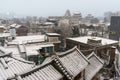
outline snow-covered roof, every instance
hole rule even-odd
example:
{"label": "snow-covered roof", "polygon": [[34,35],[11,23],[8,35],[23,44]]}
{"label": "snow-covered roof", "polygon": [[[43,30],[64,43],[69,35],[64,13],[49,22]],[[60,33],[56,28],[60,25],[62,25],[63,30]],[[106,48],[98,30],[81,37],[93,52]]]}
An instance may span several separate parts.
{"label": "snow-covered roof", "polygon": [[48,25],[53,25],[55,23],[50,22],[46,22],[43,24]]}
{"label": "snow-covered roof", "polygon": [[88,57],[88,59],[90,64],[85,68],[85,80],[92,80],[92,78],[96,75],[97,71],[98,73],[99,71],[103,66],[104,62],[98,57],[97,56],[93,51]]}
{"label": "snow-covered roof", "polygon": [[25,45],[23,44],[19,44],[18,47],[20,53],[25,53],[26,51]]}
{"label": "snow-covered roof", "polygon": [[31,69],[34,67],[34,63],[32,62],[26,61],[21,58],[19,58],[13,57],[11,53],[9,54],[0,55],[0,63],[1,61],[0,66],[0,75],[1,79],[0,80],[7,80],[7,78],[12,77],[16,76],[15,75],[15,74],[19,74]]}
{"label": "snow-covered roof", "polygon": [[40,49],[40,46],[36,45],[31,45],[33,46],[25,46],[26,50],[26,54],[27,56],[34,55],[38,55],[39,54],[38,50]]}
{"label": "snow-covered roof", "polygon": [[18,36],[13,40],[11,41],[13,42],[8,42],[8,44],[23,44],[32,43],[41,42],[45,41],[45,35],[33,35],[29,36]]}
{"label": "snow-covered roof", "polygon": [[86,68],[89,62],[85,56],[75,47],[65,52],[61,53],[58,55],[59,59],[60,60],[62,64],[73,77],[75,77]]}
{"label": "snow-covered roof", "polygon": [[[28,70],[25,70],[25,72],[21,71],[20,73],[15,73],[17,74],[15,78],[15,76],[6,77],[10,80],[10,79],[25,80],[60,80],[64,77],[68,78],[70,80],[75,80],[73,79],[81,73],[84,69],[85,71],[85,80],[91,80],[94,76],[103,66],[103,61],[93,53],[91,54],[86,58],[77,48],[78,47],[75,47],[65,52],[60,53],[56,55],[53,55],[53,56],[46,59],[45,58],[45,62],[42,62],[44,63]],[[13,66],[13,69],[17,70],[16,67]],[[18,71],[20,70],[18,66],[17,68],[19,69]],[[23,68],[27,68],[25,67],[27,66],[23,67]],[[0,78],[2,77],[0,74]],[[28,44],[27,46],[29,46]],[[38,46],[37,48],[39,48]],[[11,64],[12,66],[12,63]]]}
{"label": "snow-covered roof", "polygon": [[64,77],[63,76],[60,72],[58,72],[52,65],[50,61],[49,63],[42,65],[37,66],[34,68],[30,70],[25,72],[25,73],[20,74],[14,79],[21,80],[60,80]]}
{"label": "snow-covered roof", "polygon": [[0,37],[10,37],[11,36],[10,33],[0,33]]}
{"label": "snow-covered roof", "polygon": [[0,55],[7,54],[11,53],[12,52],[8,50],[1,46],[0,47]]}
{"label": "snow-covered roof", "polygon": [[4,48],[8,51],[11,51],[13,56],[15,56],[20,57],[20,53],[17,46],[15,45],[10,45],[12,46],[7,46]]}
{"label": "snow-covered roof", "polygon": [[60,34],[56,33],[46,33],[47,35],[52,36],[60,36]]}
{"label": "snow-covered roof", "polygon": [[118,44],[118,41],[113,40],[99,37],[86,36],[81,37],[71,38],[67,38],[70,40],[71,40],[82,43],[87,44],[89,43],[87,43],[88,39],[97,40],[101,40],[101,42],[102,46],[107,45]]}
{"label": "snow-covered roof", "polygon": [[5,30],[5,26],[0,26],[0,28],[4,28]]}
{"label": "snow-covered roof", "polygon": [[11,27],[18,28],[22,26],[20,25],[15,23],[11,25],[9,26]]}
{"label": "snow-covered roof", "polygon": [[49,44],[40,45],[41,48],[46,47],[51,47],[55,45],[51,44],[53,43]]}
{"label": "snow-covered roof", "polygon": [[42,45],[38,44],[32,44],[28,45],[25,45],[26,51],[27,56],[34,55],[38,55],[39,54],[38,50],[43,48],[44,47],[50,47],[55,45],[51,44],[46,44]]}
{"label": "snow-covered roof", "polygon": [[41,44],[38,43],[34,44],[29,44],[23,45],[25,44],[13,45],[7,46],[5,47],[7,51],[14,53],[13,54],[13,56],[20,56],[20,53],[26,53],[27,56],[36,55],[40,54],[39,53],[38,50],[43,48],[44,47],[50,47],[55,46],[51,43],[45,44]]}

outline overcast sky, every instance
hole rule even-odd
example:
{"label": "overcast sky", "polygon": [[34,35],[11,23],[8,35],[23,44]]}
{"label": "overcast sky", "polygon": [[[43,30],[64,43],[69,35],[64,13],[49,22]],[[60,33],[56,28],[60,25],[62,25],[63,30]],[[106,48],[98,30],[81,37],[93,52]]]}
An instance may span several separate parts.
{"label": "overcast sky", "polygon": [[0,0],[0,13],[13,12],[17,14],[27,15],[36,16],[47,16],[52,15],[50,16],[57,15],[64,15],[65,11],[68,9],[72,12],[70,13],[76,12],[80,12],[84,15],[88,14],[89,13],[90,13],[96,16],[102,16],[104,12],[109,11],[119,11],[120,9],[120,0]]}

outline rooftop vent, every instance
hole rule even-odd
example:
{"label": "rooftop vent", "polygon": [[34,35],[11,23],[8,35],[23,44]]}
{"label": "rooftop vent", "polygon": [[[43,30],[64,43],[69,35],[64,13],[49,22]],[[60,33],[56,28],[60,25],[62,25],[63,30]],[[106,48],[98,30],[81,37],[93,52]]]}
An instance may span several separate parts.
{"label": "rooftop vent", "polygon": [[87,43],[94,46],[98,46],[102,45],[101,41],[102,43],[102,40],[98,39],[94,37],[94,38],[89,39],[88,38]]}

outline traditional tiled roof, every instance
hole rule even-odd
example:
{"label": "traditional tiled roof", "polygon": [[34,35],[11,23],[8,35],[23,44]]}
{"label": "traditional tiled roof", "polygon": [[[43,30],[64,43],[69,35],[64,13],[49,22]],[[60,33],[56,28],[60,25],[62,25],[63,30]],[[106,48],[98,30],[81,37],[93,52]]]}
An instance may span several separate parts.
{"label": "traditional tiled roof", "polygon": [[[75,80],[75,77],[84,70],[85,70],[85,80],[91,80],[95,75],[103,66],[103,61],[93,53],[91,54],[86,58],[77,48],[78,47],[75,47],[65,52],[57,54],[58,55],[53,55],[53,56],[46,59],[44,63],[40,65],[30,69],[25,72],[23,71],[19,72],[21,71],[15,71],[20,73],[16,73],[16,76],[15,73],[10,75],[15,75],[12,77],[7,77],[8,80],[14,79],[21,80],[59,80],[64,78],[66,80],[66,79],[69,80]],[[12,67],[16,70],[19,70],[20,70],[18,66],[18,69],[17,69],[16,65]],[[4,67],[5,68],[7,68],[7,66],[3,61]],[[24,66],[25,68],[27,67],[25,66]],[[1,75],[0,78],[2,77]]]}
{"label": "traditional tiled roof", "polygon": [[59,80],[63,78],[63,75],[60,73],[52,66],[51,61],[50,62],[43,65],[40,65],[24,73],[20,74],[15,78],[12,79],[23,80]]}
{"label": "traditional tiled roof", "polygon": [[58,58],[61,63],[70,75],[74,76],[72,77],[74,78],[87,67],[88,63],[89,63],[86,57],[75,47],[63,53],[60,53],[58,56]]}
{"label": "traditional tiled roof", "polygon": [[92,78],[96,75],[97,71],[98,73],[99,71],[103,66],[104,62],[98,57],[97,56],[93,51],[88,57],[88,59],[90,63],[86,68],[85,71],[85,80],[92,80]]}
{"label": "traditional tiled roof", "polygon": [[11,51],[6,50],[4,47],[0,46],[0,56],[4,55],[5,54],[11,53]]}
{"label": "traditional tiled roof", "polygon": [[[0,77],[1,79],[0,80],[5,80],[10,77],[14,77],[16,73],[17,74],[18,74],[30,69],[32,69],[34,67],[34,63],[32,62],[26,61],[20,58],[13,57],[12,54],[13,53],[2,53],[4,54],[0,54]],[[4,50],[3,52],[5,52]]]}

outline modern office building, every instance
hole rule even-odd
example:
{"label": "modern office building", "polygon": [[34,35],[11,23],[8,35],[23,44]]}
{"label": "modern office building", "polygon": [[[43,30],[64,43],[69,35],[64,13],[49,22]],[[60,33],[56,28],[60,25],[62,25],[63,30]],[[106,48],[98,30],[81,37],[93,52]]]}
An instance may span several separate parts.
{"label": "modern office building", "polygon": [[[109,29],[109,38],[115,40],[120,41],[120,16],[113,16],[112,15],[110,24]],[[119,52],[120,50],[120,46],[119,48],[120,44],[118,47]]]}
{"label": "modern office building", "polygon": [[117,40],[118,41],[120,37],[120,16],[112,16],[111,19],[109,30],[110,30],[109,38],[115,40]]}

